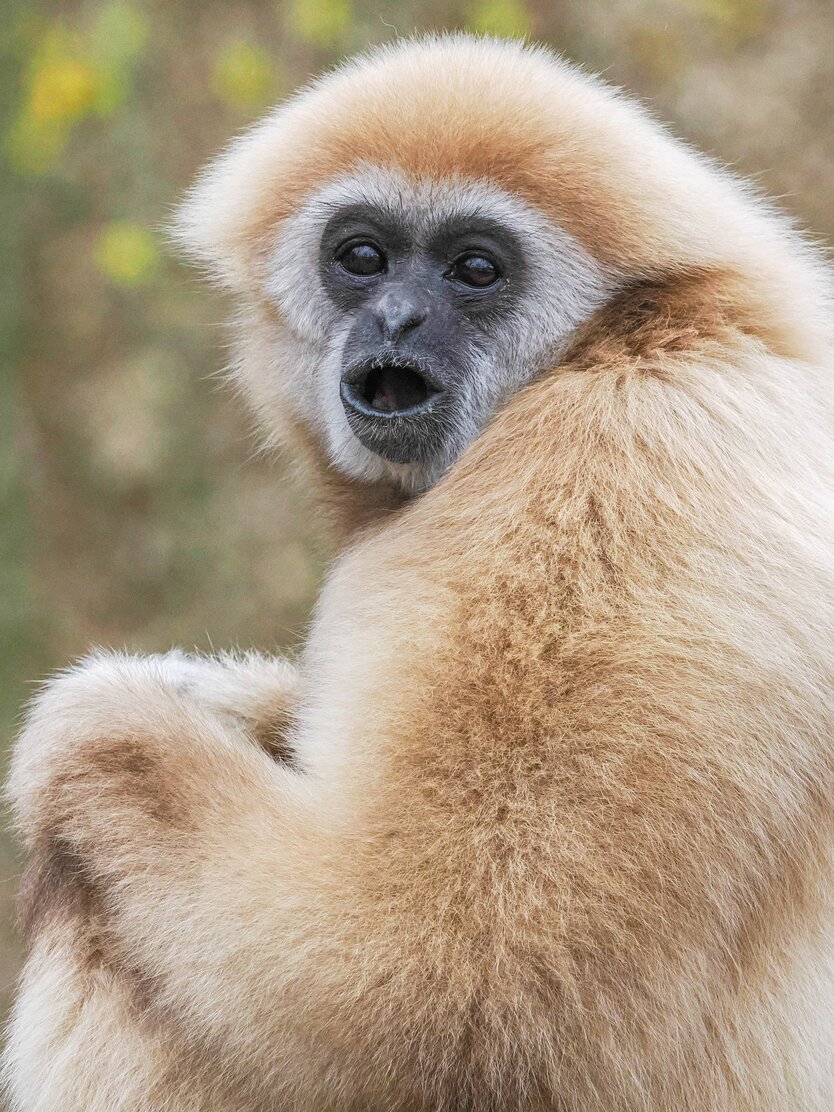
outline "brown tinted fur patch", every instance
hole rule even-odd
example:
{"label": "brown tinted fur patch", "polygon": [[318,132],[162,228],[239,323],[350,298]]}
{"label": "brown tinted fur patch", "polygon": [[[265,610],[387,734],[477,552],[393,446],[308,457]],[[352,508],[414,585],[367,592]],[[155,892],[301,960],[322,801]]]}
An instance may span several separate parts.
{"label": "brown tinted fur patch", "polygon": [[119,740],[109,739],[89,744],[87,758],[74,769],[57,778],[53,789],[59,797],[65,791],[90,797],[94,795],[96,779],[100,776],[107,781],[109,791],[117,791],[127,801],[139,807],[149,819],[164,826],[182,828],[185,824],[185,812],[179,799],[170,789],[160,763],[141,739],[128,738]]}
{"label": "brown tinted fur patch", "polygon": [[734,335],[743,334],[753,337],[777,351],[779,343],[779,333],[771,335],[753,305],[745,306],[736,276],[722,271],[698,270],[631,285],[615,298],[582,329],[564,360],[577,370],[605,370],[633,368],[643,361],[656,365],[663,356],[697,352],[709,344],[722,344]]}
{"label": "brown tinted fur patch", "polygon": [[292,764],[293,758],[293,752],[286,742],[286,737],[294,719],[288,708],[281,708],[276,710],[270,715],[256,723],[251,729],[253,740],[275,760],[283,763]]}
{"label": "brown tinted fur patch", "polygon": [[183,827],[183,809],[169,792],[159,764],[140,741],[131,739],[118,742],[90,743],[86,759],[75,768],[56,774],[41,808],[43,825],[21,878],[18,894],[18,919],[27,947],[43,932],[55,926],[75,937],[78,954],[84,966],[105,965],[113,971],[126,975],[127,982],[134,985],[136,1000],[149,999],[154,994],[142,986],[146,976],[119,958],[107,939],[108,931],[104,904],[94,876],[85,863],[83,855],[70,846],[60,832],[67,812],[78,807],[95,806],[98,778],[106,778],[109,786],[127,804],[137,805],[150,821],[169,827]]}
{"label": "brown tinted fur patch", "polygon": [[45,838],[34,847],[22,875],[17,894],[18,924],[28,949],[40,936],[55,929],[63,943],[71,943],[75,959],[81,971],[88,976],[98,969],[119,980],[127,990],[138,1014],[149,1014],[158,1008],[160,992],[153,974],[130,959],[109,926],[105,903],[94,879],[84,865],[83,859],[60,838]]}
{"label": "brown tinted fur patch", "polygon": [[[148,968],[137,963],[125,949],[107,916],[105,902],[78,855],[59,838],[45,839],[33,848],[19,884],[17,900],[18,924],[28,949],[44,934],[54,930],[62,945],[71,947],[75,971],[84,978],[85,994],[89,1006],[100,1006],[99,993],[106,999],[114,993],[130,1010],[132,1021],[151,1038],[162,1038],[170,1052],[161,1063],[157,1082],[160,1093],[168,1094],[187,1090],[192,1077],[197,1085],[216,1074],[220,1050],[193,1046],[183,1035],[182,1018],[172,1014],[163,1002],[164,994],[159,980]],[[228,1084],[227,1079],[218,1079],[218,1086]]]}
{"label": "brown tinted fur patch", "polygon": [[17,900],[18,922],[26,944],[30,944],[37,935],[53,923],[69,920],[89,920],[94,912],[96,901],[93,885],[84,872],[82,864],[77,855],[58,838],[47,839],[34,847],[22,875],[18,890]]}

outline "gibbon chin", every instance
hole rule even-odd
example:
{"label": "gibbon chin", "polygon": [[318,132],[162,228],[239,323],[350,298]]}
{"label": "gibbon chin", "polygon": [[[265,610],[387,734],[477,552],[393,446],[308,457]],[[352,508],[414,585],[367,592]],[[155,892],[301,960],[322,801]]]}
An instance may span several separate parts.
{"label": "gibbon chin", "polygon": [[93,655],[51,681],[35,699],[16,749],[9,791],[29,858],[20,898],[29,949],[5,1055],[5,1080],[14,1112],[395,1112],[828,1112],[834,1105],[834,483],[829,276],[819,254],[749,190],[674,139],[632,101],[542,49],[462,35],[401,42],[350,62],[313,84],[229,147],[197,183],[176,225],[180,242],[236,296],[240,359],[234,372],[269,438],[304,455],[341,540],[301,658]]}

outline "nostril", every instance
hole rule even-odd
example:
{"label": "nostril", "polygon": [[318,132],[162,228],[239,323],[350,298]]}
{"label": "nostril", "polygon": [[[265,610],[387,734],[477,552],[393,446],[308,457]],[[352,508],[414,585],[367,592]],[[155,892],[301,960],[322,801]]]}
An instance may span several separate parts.
{"label": "nostril", "polygon": [[400,306],[388,306],[381,308],[378,316],[383,338],[389,342],[399,340],[403,335],[417,327],[426,320],[429,310],[425,308],[417,309],[413,306]]}

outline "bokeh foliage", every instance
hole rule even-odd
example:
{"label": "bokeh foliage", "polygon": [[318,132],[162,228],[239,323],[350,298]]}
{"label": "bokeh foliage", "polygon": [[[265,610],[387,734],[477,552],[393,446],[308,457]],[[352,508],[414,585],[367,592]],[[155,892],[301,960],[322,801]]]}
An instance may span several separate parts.
{"label": "bokeh foliage", "polygon": [[[752,174],[823,238],[833,232],[834,5],[828,0],[240,0],[231,5],[212,0],[92,0],[58,3],[6,0],[0,27],[0,622],[0,736],[6,743],[31,682],[96,643],[158,651],[172,644],[290,646],[301,636],[323,565],[302,494],[287,480],[285,464],[254,456],[239,405],[215,389],[212,375],[224,362],[223,303],[167,250],[161,229],[196,168],[232,134],[312,74],[357,49],[417,30],[458,27],[540,39],[647,98],[655,111],[696,142]],[[8,997],[20,954],[10,922],[17,865],[10,839],[0,846],[0,1009]]]}

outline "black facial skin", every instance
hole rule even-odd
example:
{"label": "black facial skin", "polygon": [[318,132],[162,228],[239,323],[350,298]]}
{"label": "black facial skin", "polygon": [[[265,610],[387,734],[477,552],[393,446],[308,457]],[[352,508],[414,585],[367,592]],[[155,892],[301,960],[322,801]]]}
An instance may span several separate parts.
{"label": "black facial skin", "polygon": [[523,291],[523,259],[519,244],[509,231],[492,221],[472,218],[438,227],[427,242],[418,242],[406,224],[376,209],[359,205],[343,208],[328,221],[320,245],[320,272],[326,290],[338,308],[353,321],[344,349],[340,393],[351,430],[365,447],[392,463],[427,463],[439,455],[461,417],[461,407],[477,370],[476,355],[490,346],[490,337],[499,329]]}

